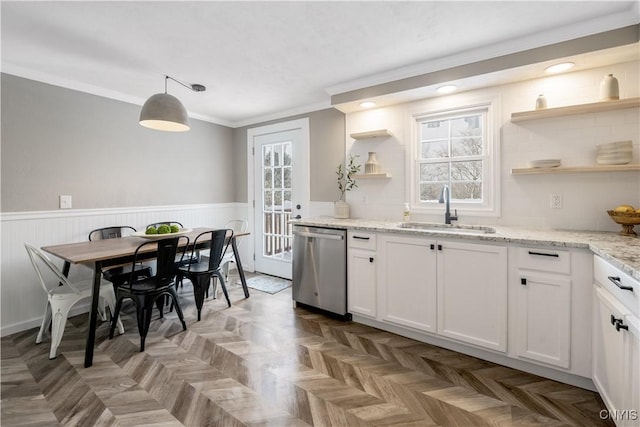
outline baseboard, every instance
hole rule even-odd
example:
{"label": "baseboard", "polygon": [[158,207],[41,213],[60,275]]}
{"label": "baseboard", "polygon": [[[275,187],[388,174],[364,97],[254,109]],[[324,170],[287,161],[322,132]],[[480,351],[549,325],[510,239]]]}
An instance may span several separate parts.
{"label": "baseboard", "polygon": [[[35,328],[39,328],[42,321],[42,317],[35,318],[23,321],[6,326],[0,327],[0,336],[3,337],[16,333],[24,331]],[[90,306],[88,301],[85,303],[80,303],[73,307],[70,311],[68,317],[71,317],[87,313],[89,312]]]}

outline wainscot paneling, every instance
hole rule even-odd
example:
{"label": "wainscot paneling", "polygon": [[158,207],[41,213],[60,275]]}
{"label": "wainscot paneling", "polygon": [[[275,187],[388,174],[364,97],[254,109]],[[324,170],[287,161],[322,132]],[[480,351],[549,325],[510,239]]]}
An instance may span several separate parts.
{"label": "wainscot paneling", "polygon": [[[89,232],[94,229],[114,225],[130,225],[141,231],[149,223],[169,220],[178,221],[190,228],[199,227],[221,227],[230,219],[247,219],[248,212],[246,203],[223,203],[218,204],[167,206],[132,208],[50,211],[7,213],[1,214],[1,264],[0,287],[1,317],[0,332],[2,336],[30,328],[39,326],[46,303],[46,296],[42,289],[24,248],[24,242],[28,242],[40,247],[50,245],[82,241],[86,240]],[[72,266],[69,277],[73,280],[91,278],[92,269],[82,266]],[[253,260],[250,254],[251,244],[240,244],[241,255],[246,270],[253,271]],[[76,308],[72,314],[76,314],[87,310],[86,304]],[[61,268],[63,261],[55,260]]]}

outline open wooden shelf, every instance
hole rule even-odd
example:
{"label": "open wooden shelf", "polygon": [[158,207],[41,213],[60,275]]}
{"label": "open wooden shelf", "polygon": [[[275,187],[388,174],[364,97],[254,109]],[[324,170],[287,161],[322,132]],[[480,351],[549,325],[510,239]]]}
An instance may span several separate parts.
{"label": "open wooden shelf", "polygon": [[511,122],[515,122],[539,119],[547,118],[560,117],[570,115],[599,112],[611,111],[636,107],[640,107],[640,98],[631,98],[614,101],[605,101],[579,105],[551,108],[520,112],[515,112],[511,114]]}
{"label": "open wooden shelf", "polygon": [[601,172],[615,172],[636,171],[640,171],[640,164],[626,164],[624,165],[603,165],[589,166],[567,167],[539,168],[529,168],[511,169],[511,174],[514,175],[537,174],[551,174],[574,173]]}
{"label": "open wooden shelf", "polygon": [[351,138],[358,140],[374,138],[383,137],[389,137],[394,135],[387,129],[381,129],[379,130],[375,130],[366,132],[354,133],[350,134]]}
{"label": "open wooden shelf", "polygon": [[370,173],[368,174],[358,174],[354,175],[354,178],[361,179],[382,179],[391,178],[392,176],[388,173]]}

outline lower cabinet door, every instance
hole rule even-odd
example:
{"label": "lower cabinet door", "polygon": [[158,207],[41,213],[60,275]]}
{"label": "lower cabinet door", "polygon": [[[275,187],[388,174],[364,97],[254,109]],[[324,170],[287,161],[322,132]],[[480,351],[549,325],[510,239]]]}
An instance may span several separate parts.
{"label": "lower cabinet door", "polygon": [[566,277],[550,276],[542,275],[521,271],[519,275],[520,282],[515,289],[517,296],[516,327],[518,332],[517,336],[516,349],[518,357],[527,358],[563,368],[569,368],[570,362],[571,322],[571,280]]}
{"label": "lower cabinet door", "polygon": [[378,239],[378,252],[381,263],[379,267],[379,278],[380,284],[379,301],[381,321],[410,327],[424,331],[436,332],[436,243],[422,238],[416,238],[393,235],[380,235]]}
{"label": "lower cabinet door", "polygon": [[[629,312],[605,289],[596,286],[594,290],[593,308],[592,367],[592,378],[594,383],[611,414],[620,414],[622,410],[639,408],[627,408],[626,405],[629,399],[628,394],[632,389],[628,387],[629,381],[636,381],[631,379],[624,366],[625,358],[625,349],[626,330],[616,330],[615,324],[618,320],[622,321]],[[617,420],[616,425],[624,425],[623,420]]]}
{"label": "lower cabinet door", "polygon": [[438,333],[444,336],[482,347],[502,352],[507,351],[507,248],[501,246],[443,241],[439,242],[437,254],[438,329]]}
{"label": "lower cabinet door", "polygon": [[377,313],[377,300],[376,296],[377,292],[376,267],[376,255],[375,251],[349,248],[347,265],[348,273],[348,309],[350,313],[362,315],[375,318]]}

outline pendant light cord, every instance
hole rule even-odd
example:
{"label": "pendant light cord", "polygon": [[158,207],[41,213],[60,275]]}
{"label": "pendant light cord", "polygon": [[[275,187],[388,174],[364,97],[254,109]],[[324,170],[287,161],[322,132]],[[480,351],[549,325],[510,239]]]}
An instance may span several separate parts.
{"label": "pendant light cord", "polygon": [[170,79],[191,90],[197,92],[201,92],[206,90],[206,86],[199,84],[193,84],[189,85],[182,82],[174,78],[167,75],[165,75],[165,95],[167,92],[167,80]]}

